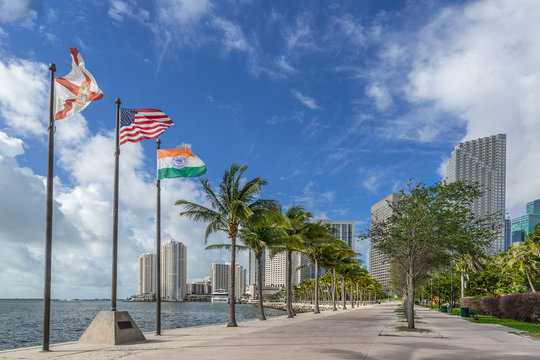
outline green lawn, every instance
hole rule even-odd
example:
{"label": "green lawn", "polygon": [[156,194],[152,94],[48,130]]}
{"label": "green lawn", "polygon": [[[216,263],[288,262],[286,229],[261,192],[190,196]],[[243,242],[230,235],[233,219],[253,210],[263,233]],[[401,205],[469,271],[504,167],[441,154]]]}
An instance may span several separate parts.
{"label": "green lawn", "polygon": [[519,321],[508,319],[503,319],[485,315],[478,315],[476,320],[466,319],[469,321],[484,323],[498,324],[504,326],[516,329],[527,332],[527,335],[535,336],[540,336],[540,323],[532,323]]}
{"label": "green lawn", "polygon": [[[465,318],[466,320],[479,323],[484,323],[497,324],[508,327],[520,330],[526,332],[524,335],[530,336],[540,340],[540,323],[533,323],[514,320],[508,319],[503,319],[491,316],[483,315],[478,315],[475,317],[479,320],[473,320],[470,318]],[[454,308],[451,315],[460,316],[460,308]],[[426,307],[436,310],[439,308],[436,306],[433,307],[427,306]]]}

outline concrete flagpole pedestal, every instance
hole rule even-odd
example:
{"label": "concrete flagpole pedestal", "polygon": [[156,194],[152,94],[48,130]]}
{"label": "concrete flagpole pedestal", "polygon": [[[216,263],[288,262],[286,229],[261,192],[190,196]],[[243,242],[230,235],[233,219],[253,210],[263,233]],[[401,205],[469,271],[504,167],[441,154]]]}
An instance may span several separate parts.
{"label": "concrete flagpole pedestal", "polygon": [[78,341],[79,343],[84,344],[115,345],[144,341],[147,340],[132,318],[127,311],[100,311]]}

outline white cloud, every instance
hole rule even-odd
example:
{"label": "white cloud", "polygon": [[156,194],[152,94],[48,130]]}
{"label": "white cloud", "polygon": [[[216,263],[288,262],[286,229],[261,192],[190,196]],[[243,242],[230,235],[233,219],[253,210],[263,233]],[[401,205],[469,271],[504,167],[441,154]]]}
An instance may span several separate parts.
{"label": "white cloud", "polygon": [[289,74],[292,74],[297,72],[297,69],[296,69],[289,63],[284,55],[283,55],[279,57],[277,61],[277,67],[282,71]]}
{"label": "white cloud", "polygon": [[392,99],[388,89],[380,84],[372,83],[367,87],[366,91],[367,95],[375,99],[376,107],[380,110],[384,110],[388,108],[392,103]]}
{"label": "white cloud", "polygon": [[519,215],[525,202],[540,197],[540,170],[531,164],[537,163],[538,131],[540,124],[540,80],[540,45],[537,40],[537,35],[540,31],[540,3],[536,1],[499,1],[480,1],[461,7],[447,8],[419,32],[417,41],[409,50],[415,54],[405,92],[410,102],[422,102],[434,109],[441,109],[466,123],[466,134],[463,140],[472,139],[502,133],[507,133],[507,205],[511,215]]}
{"label": "white cloud", "polygon": [[27,26],[31,26],[36,18],[38,13],[31,9],[31,4],[29,0],[0,0],[0,24],[5,23],[9,23],[16,22],[22,20],[23,25]]}
{"label": "white cloud", "polygon": [[292,95],[305,106],[313,110],[317,110],[321,108],[317,105],[315,100],[295,90],[291,90]]}
{"label": "white cloud", "polygon": [[9,58],[0,60],[0,99],[0,115],[6,119],[6,125],[12,129],[16,134],[26,134],[39,135],[43,134],[46,130],[45,124],[48,120],[47,113],[48,101],[49,97],[48,92],[47,67],[44,64],[26,60]]}
{"label": "white cloud", "polygon": [[223,44],[227,52],[231,50],[247,51],[251,49],[250,48],[246,40],[240,27],[232,22],[226,19],[220,17],[216,17],[213,22],[215,26],[223,32],[224,39]]}
{"label": "white cloud", "polygon": [[157,3],[158,9],[158,14],[160,21],[164,21],[169,25],[178,25],[182,27],[192,25],[197,23],[212,10],[213,6],[209,0],[162,0]]}

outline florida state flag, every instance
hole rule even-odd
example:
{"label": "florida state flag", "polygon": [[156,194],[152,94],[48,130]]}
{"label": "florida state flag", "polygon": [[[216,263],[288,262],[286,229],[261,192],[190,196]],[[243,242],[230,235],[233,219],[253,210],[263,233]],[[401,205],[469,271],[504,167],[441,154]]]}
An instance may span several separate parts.
{"label": "florida state flag", "polygon": [[104,96],[91,73],[85,67],[84,60],[76,48],[70,48],[70,52],[72,57],[72,71],[64,77],[55,79],[55,105],[56,109],[55,114],[55,120],[61,120],[73,115],[81,111],[92,101],[100,99]]}

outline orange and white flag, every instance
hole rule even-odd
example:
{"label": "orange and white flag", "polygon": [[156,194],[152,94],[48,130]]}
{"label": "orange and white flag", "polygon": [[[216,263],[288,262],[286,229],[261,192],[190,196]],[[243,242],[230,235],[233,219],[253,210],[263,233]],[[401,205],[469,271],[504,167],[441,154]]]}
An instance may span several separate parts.
{"label": "orange and white flag", "polygon": [[76,48],[70,48],[70,52],[72,57],[72,69],[70,73],[64,77],[55,79],[55,120],[61,120],[73,115],[81,111],[92,101],[100,99],[104,96],[91,73],[85,67],[84,60]]}

